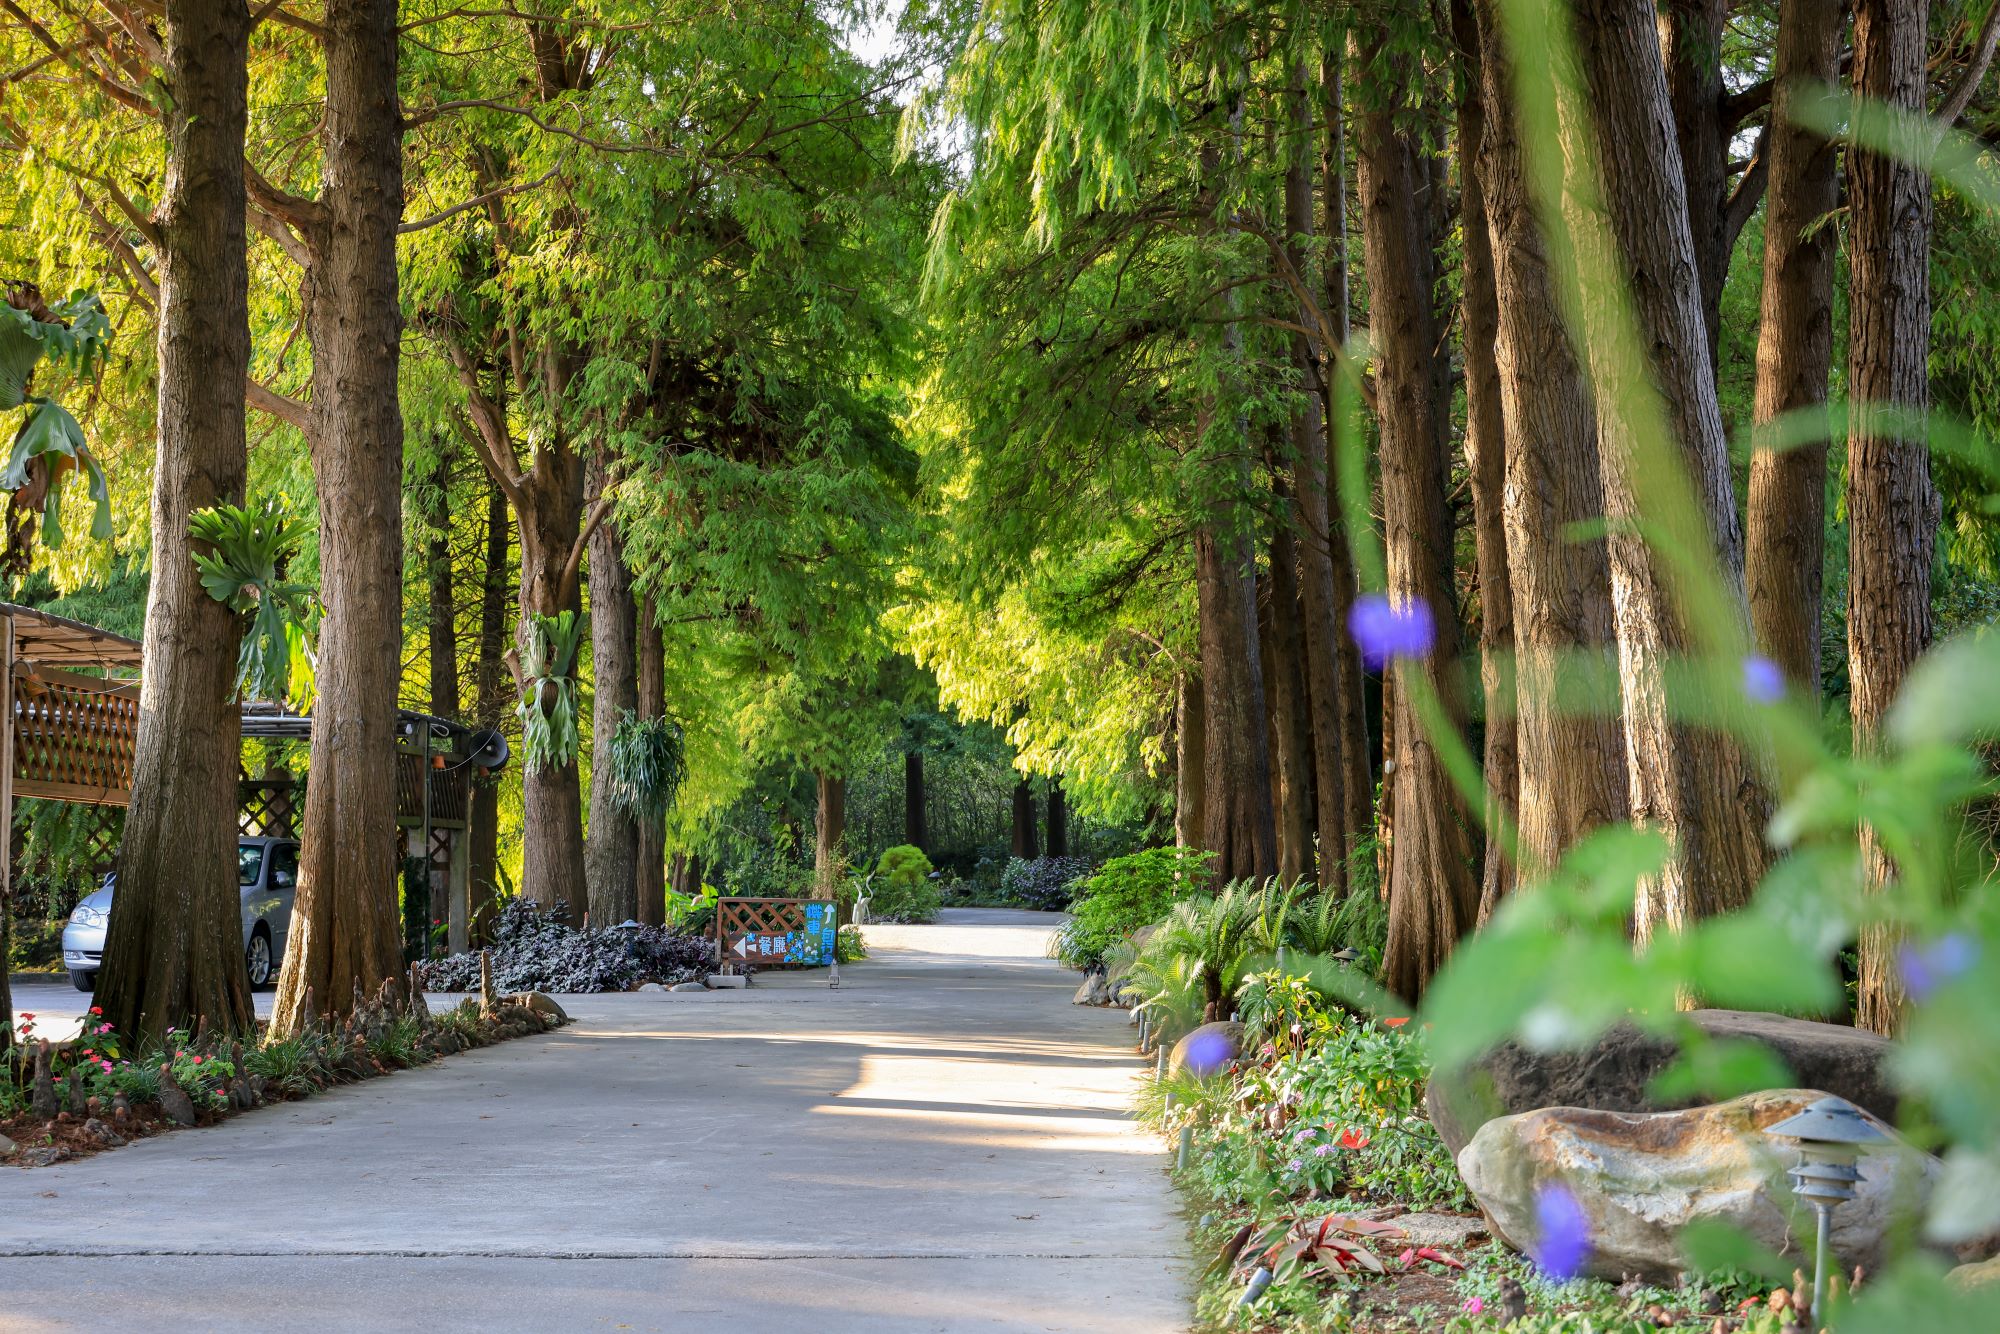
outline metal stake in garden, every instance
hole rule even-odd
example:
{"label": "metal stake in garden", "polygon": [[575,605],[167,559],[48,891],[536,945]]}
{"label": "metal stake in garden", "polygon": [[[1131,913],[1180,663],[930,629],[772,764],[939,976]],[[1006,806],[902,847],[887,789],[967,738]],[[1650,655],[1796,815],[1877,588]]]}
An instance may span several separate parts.
{"label": "metal stake in garden", "polygon": [[1788,1170],[1796,1196],[1810,1204],[1816,1216],[1817,1230],[1811,1322],[1814,1329],[1822,1326],[1832,1209],[1854,1197],[1861,1174],[1856,1164],[1860,1152],[1886,1142],[1888,1138],[1851,1103],[1836,1097],[1825,1097],[1815,1101],[1797,1114],[1767,1128],[1765,1134],[1795,1140],[1800,1154],[1798,1163]]}

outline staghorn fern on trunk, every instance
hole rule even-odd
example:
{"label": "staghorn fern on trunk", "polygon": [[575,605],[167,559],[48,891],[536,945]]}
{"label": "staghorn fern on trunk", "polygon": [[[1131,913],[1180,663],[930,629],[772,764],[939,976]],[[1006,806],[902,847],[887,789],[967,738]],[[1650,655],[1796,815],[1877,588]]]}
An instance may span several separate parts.
{"label": "staghorn fern on trunk", "polygon": [[674,804],[686,773],[684,734],[678,723],[666,718],[641,719],[632,710],[624,710],[610,741],[609,752],[613,802],[624,812],[644,825],[659,827]]}
{"label": "staghorn fern on trunk", "polygon": [[285,701],[302,708],[310,702],[315,663],[305,625],[309,588],[286,580],[286,570],[302,541],[306,524],[287,513],[280,499],[270,497],[255,506],[216,505],[193,513],[189,523],[190,536],[212,549],[192,553],[205,591],[246,621],[238,662],[236,689],[243,699]]}
{"label": "staghorn fern on trunk", "polygon": [[561,768],[576,759],[580,743],[578,724],[578,686],[574,670],[581,627],[574,611],[565,610],[553,616],[531,614],[529,632],[521,655],[522,697],[516,711],[522,725],[527,769],[532,772]]}

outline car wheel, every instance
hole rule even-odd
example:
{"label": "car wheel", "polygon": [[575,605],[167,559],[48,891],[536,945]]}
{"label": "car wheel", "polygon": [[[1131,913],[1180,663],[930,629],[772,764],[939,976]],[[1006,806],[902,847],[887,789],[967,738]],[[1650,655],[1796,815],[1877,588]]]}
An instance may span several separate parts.
{"label": "car wheel", "polygon": [[94,991],[97,976],[95,972],[70,969],[67,974],[73,986],[79,991],[87,994]]}
{"label": "car wheel", "polygon": [[254,930],[246,949],[246,962],[250,986],[254,989],[263,987],[269,983],[272,973],[272,955],[270,938],[266,928],[260,923]]}

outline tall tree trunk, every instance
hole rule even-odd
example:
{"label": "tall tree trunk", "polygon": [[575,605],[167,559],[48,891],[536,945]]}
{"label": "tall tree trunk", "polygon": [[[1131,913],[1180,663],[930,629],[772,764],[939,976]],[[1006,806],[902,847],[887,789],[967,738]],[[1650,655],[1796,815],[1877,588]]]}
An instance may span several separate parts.
{"label": "tall tree trunk", "polygon": [[[632,583],[614,521],[607,517],[594,528],[589,539],[590,614],[593,662],[593,771],[586,851],[586,872],[591,922],[609,926],[637,918],[638,827],[632,816],[617,805],[611,761],[611,745],[621,719],[637,711],[636,665],[637,613]],[[593,456],[585,489],[595,495],[607,484],[606,461],[601,450]]]}
{"label": "tall tree trunk", "polygon": [[429,531],[425,555],[425,576],[428,596],[427,649],[430,712],[436,716],[456,720],[461,710],[458,668],[457,620],[450,543],[450,454],[441,453],[431,478],[430,506],[424,523]]}
{"label": "tall tree trunk", "polygon": [[254,1022],[241,946],[235,857],[240,721],[233,683],[241,623],[203,588],[191,556],[190,517],[208,505],[242,502],[246,477],[245,380],[249,362],[244,158],[249,14],[244,7],[167,0],[163,116],[168,142],[164,188],[159,210],[158,437],[152,506],[152,572],[145,627],[147,652],[132,792],[119,859],[118,910],[110,922],[96,1002],[128,1042],[158,1040],[170,1026],[186,1029],[204,1017],[212,1028],[248,1034]]}
{"label": "tall tree trunk", "polygon": [[1202,848],[1206,824],[1205,756],[1207,731],[1203,684],[1200,676],[1185,671],[1180,677],[1176,713],[1176,780],[1175,841],[1180,848]]}
{"label": "tall tree trunk", "polygon": [[1068,857],[1069,851],[1067,802],[1060,777],[1051,780],[1047,801],[1046,818],[1046,852],[1050,857]]}
{"label": "tall tree trunk", "polygon": [[[1839,206],[1839,149],[1798,122],[1795,108],[1837,84],[1846,7],[1821,0],[1780,0],[1769,138],[1769,170],[1754,417],[1760,427],[1786,413],[1825,405],[1832,349],[1833,287],[1838,231],[1818,223]],[[1746,584],[1755,640],[1806,700],[1819,699],[1827,444],[1820,440],[1788,450],[1759,449],[1751,460],[1747,517]]]}
{"label": "tall tree trunk", "polygon": [[1623,730],[1615,709],[1586,704],[1601,692],[1594,679],[1615,677],[1616,655],[1607,548],[1602,539],[1573,540],[1572,527],[1600,520],[1604,510],[1594,398],[1561,316],[1551,262],[1526,181],[1514,105],[1511,67],[1491,0],[1479,0],[1482,134],[1477,175],[1490,237],[1497,297],[1496,357],[1505,438],[1502,508],[1513,606],[1519,838],[1523,859],[1532,867],[1552,867],[1572,844],[1593,828],[1628,818],[1629,794]]}
{"label": "tall tree trunk", "polygon": [[1201,845],[1216,855],[1211,865],[1219,882],[1247,879],[1262,880],[1277,873],[1273,788],[1265,717],[1266,702],[1257,642],[1256,583],[1248,535],[1203,528],[1196,535],[1198,619],[1206,728],[1204,759],[1205,821]]}
{"label": "tall tree trunk", "polygon": [[1517,707],[1514,686],[1514,613],[1505,516],[1508,437],[1505,432],[1498,347],[1500,321],[1495,270],[1479,162],[1485,127],[1477,22],[1469,0],[1453,0],[1452,23],[1465,62],[1458,118],[1458,145],[1462,222],[1462,316],[1466,418],[1465,447],[1474,517],[1484,723],[1485,850],[1477,921],[1484,924],[1512,885],[1516,870],[1498,833],[1503,822],[1514,820],[1519,794]]}
{"label": "tall tree trunk", "polygon": [[[1347,840],[1343,863],[1373,830],[1375,817],[1375,760],[1368,719],[1366,679],[1355,643],[1344,631],[1356,591],[1356,575],[1337,486],[1328,485],[1326,523],[1333,593],[1333,616],[1339,698],[1343,794]],[[1321,62],[1323,101],[1327,116],[1321,160],[1321,195],[1325,310],[1333,338],[1344,344],[1350,336],[1346,140],[1341,54],[1331,48]],[[1330,472],[1348,426],[1338,412],[1330,357],[1323,373],[1323,399]]]}
{"label": "tall tree trunk", "polygon": [[1312,744],[1304,684],[1302,631],[1295,545],[1289,527],[1281,523],[1274,525],[1270,543],[1270,574],[1260,604],[1260,657],[1269,706],[1269,743],[1273,762],[1274,810],[1279,879],[1289,887],[1313,876],[1315,811],[1312,788]]}
{"label": "tall tree trunk", "polygon": [[829,900],[836,898],[845,865],[846,799],[846,778],[822,772],[816,775],[817,798],[815,822],[815,874],[814,897]]}
{"label": "tall tree trunk", "polygon": [[[1729,136],[1723,117],[1722,41],[1730,6],[1727,0],[1667,0],[1658,13],[1657,30],[1666,70],[1676,139],[1679,148],[1701,310],[1712,371],[1718,360],[1721,299],[1735,237],[1729,225]],[[1825,8],[1838,9],[1837,0],[1827,0]]]}
{"label": "tall tree trunk", "polygon": [[[1633,817],[1664,834],[1673,850],[1661,875],[1640,885],[1634,925],[1639,939],[1745,903],[1765,864],[1761,832],[1767,804],[1762,781],[1734,736],[1677,722],[1676,717],[1714,715],[1695,687],[1669,689],[1670,665],[1700,648],[1663,550],[1711,547],[1725,582],[1725,606],[1693,609],[1700,614],[1748,619],[1742,591],[1743,548],[1706,333],[1665,70],[1649,0],[1579,0],[1576,29],[1585,83],[1583,104],[1565,110],[1590,122],[1569,132],[1594,135],[1601,200],[1574,193],[1568,197],[1580,249],[1609,247],[1584,259],[1585,271],[1631,274],[1632,309],[1650,364],[1641,372],[1623,356],[1612,302],[1587,302],[1581,316],[1599,398],[1600,465],[1604,478]],[[1655,392],[1698,511],[1681,522],[1648,506],[1644,473],[1662,442],[1642,438],[1634,406]]]}
{"label": "tall tree trunk", "polygon": [[[510,511],[505,495],[496,484],[489,487],[481,581],[478,653],[474,677],[477,720],[483,728],[500,728],[509,701],[506,683],[507,605],[510,594]],[[501,781],[499,775],[476,775],[470,785],[468,821],[470,939],[475,948],[490,942],[499,891],[498,832]]]}
{"label": "tall tree trunk", "polygon": [[[1930,574],[1938,506],[1923,429],[1872,424],[1860,415],[1850,426],[1847,498],[1849,525],[1848,654],[1856,751],[1876,749],[1880,725],[1909,668],[1931,639]],[[1930,181],[1920,167],[1857,147],[1849,149],[1851,308],[1848,383],[1857,410],[1894,408],[1922,414],[1928,407]],[[1927,0],[1857,0],[1854,28],[1854,85],[1856,95],[1915,116],[1925,111]],[[1895,968],[1896,931],[1880,925],[1863,932],[1856,1022],[1862,1027],[1892,1036],[1901,1028],[1907,1001]],[[1864,827],[1862,851],[1870,887],[1888,892],[1894,870],[1877,834]]]}
{"label": "tall tree trunk", "polygon": [[[637,714],[642,720],[657,720],[665,716],[665,674],[664,647],[653,596],[649,593],[641,600],[638,619]],[[650,925],[665,924],[665,828],[661,822],[642,821],[638,831],[635,889],[638,921]]]}
{"label": "tall tree trunk", "polygon": [[904,754],[904,793],[905,801],[904,844],[929,851],[923,751],[913,744]]}
{"label": "tall tree trunk", "polygon": [[1017,859],[1033,860],[1041,855],[1038,843],[1036,806],[1032,786],[1027,778],[1021,777],[1017,783],[1012,796],[1012,834],[1010,844],[1010,854]]}
{"label": "tall tree trunk", "polygon": [[[1344,734],[1340,683],[1342,645],[1331,546],[1336,531],[1329,512],[1329,460],[1321,364],[1304,335],[1293,336],[1292,355],[1306,394],[1291,420],[1294,486],[1289,518],[1296,532],[1297,596],[1303,645],[1303,682],[1313,801],[1311,815],[1316,847],[1316,878],[1321,889],[1345,892],[1346,854],[1352,835],[1347,813],[1343,746],[1351,744]],[[1312,97],[1305,62],[1294,65],[1288,95],[1290,149],[1285,160],[1284,199],[1289,262],[1303,280],[1312,270],[1311,242],[1315,231],[1312,172],[1315,155]],[[1309,323],[1303,300],[1298,323]]]}
{"label": "tall tree trunk", "polygon": [[[1414,1001],[1448,957],[1457,939],[1473,927],[1480,902],[1461,805],[1434,741],[1417,714],[1417,691],[1431,691],[1455,726],[1460,703],[1456,678],[1457,624],[1452,582],[1452,531],[1447,504],[1446,399],[1440,372],[1441,343],[1432,298],[1437,268],[1427,210],[1439,204],[1419,191],[1424,172],[1413,141],[1396,127],[1392,111],[1379,106],[1358,119],[1357,160],[1372,314],[1381,439],[1381,489],[1389,600],[1398,607],[1421,603],[1431,609],[1438,639],[1426,659],[1398,663],[1392,724],[1394,737],[1393,806],[1396,823],[1389,874],[1389,935],[1384,964],[1384,984]],[[1386,62],[1394,88],[1410,77],[1406,60],[1377,51],[1370,58]]]}
{"label": "tall tree trunk", "polygon": [[320,632],[318,686],[300,873],[272,1029],[289,1034],[310,1018],[306,1007],[344,1014],[358,986],[366,992],[402,976],[401,935],[396,893],[397,845],[394,725],[400,666],[402,551],[400,517],[403,429],[397,392],[401,326],[395,240],[403,203],[400,111],[396,83],[398,44],[395,0],[329,0],[324,14],[326,77],[320,214],[309,232],[313,277],[308,317],[313,349],[312,458],[320,500],[322,595],[328,610]]}
{"label": "tall tree trunk", "polygon": [[[530,503],[518,510],[521,548],[520,617],[516,625],[516,665],[532,631],[532,617],[580,612],[580,596],[570,559],[580,533],[584,470],[574,449],[567,446],[538,449],[533,470],[523,482]],[[580,924],[588,909],[579,767],[574,762],[533,768],[523,763],[523,897],[544,907],[565,907],[571,922]]]}

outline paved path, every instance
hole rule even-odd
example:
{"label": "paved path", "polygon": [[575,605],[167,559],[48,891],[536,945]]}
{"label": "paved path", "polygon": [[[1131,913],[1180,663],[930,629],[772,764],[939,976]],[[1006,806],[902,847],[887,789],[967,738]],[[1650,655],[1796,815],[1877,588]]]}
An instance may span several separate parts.
{"label": "paved path", "polygon": [[1187,1322],[1183,1231],[1157,1146],[1123,1115],[1138,1070],[1120,1014],[1069,1005],[1075,979],[1041,958],[1048,916],[963,910],[934,927],[870,927],[873,960],[843,969],[841,990],[828,991],[823,973],[778,975],[744,992],[571,997],[572,1026],[47,1170],[0,1169],[0,1331],[150,1330],[695,1331],[1169,1331]]}

